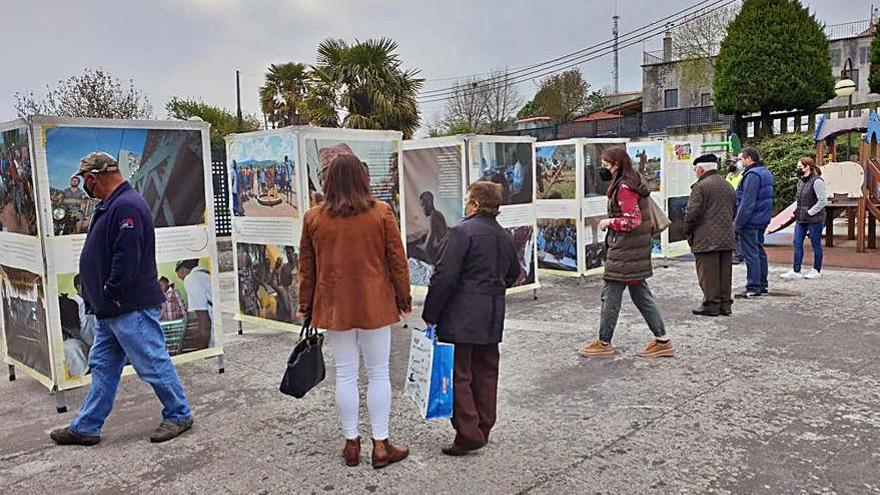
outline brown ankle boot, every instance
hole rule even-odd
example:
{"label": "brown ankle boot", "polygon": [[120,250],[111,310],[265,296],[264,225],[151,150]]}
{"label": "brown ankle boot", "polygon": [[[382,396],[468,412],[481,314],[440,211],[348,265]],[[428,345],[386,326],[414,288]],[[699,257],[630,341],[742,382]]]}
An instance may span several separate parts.
{"label": "brown ankle boot", "polygon": [[372,464],[374,469],[384,468],[390,464],[398,462],[405,459],[409,453],[409,449],[404,446],[397,446],[393,445],[387,440],[377,440],[373,439]]}
{"label": "brown ankle boot", "polygon": [[360,458],[361,440],[359,436],[355,439],[346,439],[343,451],[343,455],[346,465],[352,467],[359,465]]}

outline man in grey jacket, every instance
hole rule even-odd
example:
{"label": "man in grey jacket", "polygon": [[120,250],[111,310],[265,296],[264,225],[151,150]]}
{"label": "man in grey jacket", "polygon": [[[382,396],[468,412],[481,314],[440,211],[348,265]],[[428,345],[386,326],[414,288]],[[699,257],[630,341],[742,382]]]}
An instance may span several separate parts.
{"label": "man in grey jacket", "polygon": [[693,161],[699,179],[693,186],[686,208],[684,229],[696,261],[697,274],[703,293],[703,301],[700,307],[691,312],[696,315],[709,316],[730,315],[732,304],[732,258],[736,243],[733,225],[736,208],[736,194],[733,188],[718,172],[718,157],[713,154],[705,154]]}

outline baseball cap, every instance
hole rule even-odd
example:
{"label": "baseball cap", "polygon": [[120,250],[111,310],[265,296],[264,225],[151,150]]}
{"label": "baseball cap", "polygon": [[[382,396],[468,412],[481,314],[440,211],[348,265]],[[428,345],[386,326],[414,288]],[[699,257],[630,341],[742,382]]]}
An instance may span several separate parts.
{"label": "baseball cap", "polygon": [[81,175],[87,172],[95,174],[111,171],[118,171],[119,169],[117,161],[110,155],[104,152],[98,151],[90,153],[81,159],[79,170],[76,175]]}

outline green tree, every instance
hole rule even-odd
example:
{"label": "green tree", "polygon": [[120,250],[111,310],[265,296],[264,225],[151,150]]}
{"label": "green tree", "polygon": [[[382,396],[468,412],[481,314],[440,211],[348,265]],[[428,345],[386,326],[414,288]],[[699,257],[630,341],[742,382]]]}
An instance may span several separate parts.
{"label": "green tree", "polygon": [[517,119],[525,119],[540,116],[540,109],[534,99],[528,102],[521,108],[517,114]]}
{"label": "green tree", "polygon": [[816,146],[811,135],[804,133],[791,133],[766,138],[759,142],[756,147],[759,151],[762,161],[773,175],[774,183],[774,196],[773,213],[777,214],[795,201],[798,176],[796,169],[796,161],[803,156],[815,157]]}
{"label": "green tree", "polygon": [[303,125],[309,122],[303,112],[304,101],[308,91],[308,70],[304,64],[290,62],[282,64],[271,64],[265,75],[265,82],[258,92],[262,111],[273,128],[278,128],[293,125]]}
{"label": "green tree", "polygon": [[425,80],[416,77],[419,71],[403,69],[401,60],[395,52],[399,46],[392,40],[385,37],[377,40],[356,41],[353,45],[338,39],[325,39],[318,47],[317,62],[311,73],[311,81],[305,103],[306,111],[312,124],[328,127],[341,127],[361,129],[390,129],[402,131],[405,138],[410,138],[420,125],[420,114],[416,98]]}
{"label": "green tree", "polygon": [[770,130],[770,112],[785,110],[813,110],[834,96],[834,78],[832,74],[828,40],[820,24],[800,2],[795,0],[744,0],[741,10],[729,27],[727,35],[721,45],[714,81],[714,101],[718,112],[740,116],[745,113],[762,112],[764,134]]}
{"label": "green tree", "polygon": [[877,29],[871,44],[870,53],[869,89],[873,93],[880,93],[880,29]]}
{"label": "green tree", "polygon": [[82,74],[72,76],[63,80],[59,80],[57,86],[53,88],[46,86],[46,97],[40,98],[32,92],[15,93],[16,107],[19,117],[26,117],[34,115],[43,115],[65,117],[113,118],[120,119],[152,119],[152,107],[146,95],[134,85],[132,79],[125,84],[101,68],[85,68]]}
{"label": "green tree", "polygon": [[[185,120],[196,117],[211,124],[210,135],[212,148],[224,148],[224,136],[237,132],[237,117],[230,110],[192,99],[173,97],[167,102],[165,106],[168,117],[172,119]],[[259,130],[263,127],[258,118],[250,115],[244,115],[241,132],[249,132]]]}
{"label": "green tree", "polygon": [[591,99],[590,85],[583,76],[581,70],[573,69],[546,78],[540,84],[539,89],[534,98],[533,102],[538,107],[540,115],[549,117],[556,122],[565,122],[570,121],[593,110],[595,95]]}

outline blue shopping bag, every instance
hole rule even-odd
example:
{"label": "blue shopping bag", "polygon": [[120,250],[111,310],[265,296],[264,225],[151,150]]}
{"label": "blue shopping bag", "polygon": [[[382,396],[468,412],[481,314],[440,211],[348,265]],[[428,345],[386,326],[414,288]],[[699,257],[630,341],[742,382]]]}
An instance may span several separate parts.
{"label": "blue shopping bag", "polygon": [[413,328],[412,337],[405,389],[405,393],[419,408],[423,419],[450,419],[453,411],[453,388],[454,344],[436,342],[436,330],[432,325],[425,330]]}

